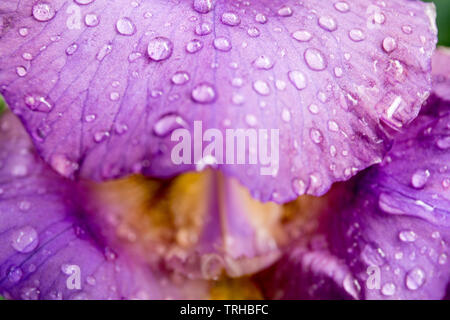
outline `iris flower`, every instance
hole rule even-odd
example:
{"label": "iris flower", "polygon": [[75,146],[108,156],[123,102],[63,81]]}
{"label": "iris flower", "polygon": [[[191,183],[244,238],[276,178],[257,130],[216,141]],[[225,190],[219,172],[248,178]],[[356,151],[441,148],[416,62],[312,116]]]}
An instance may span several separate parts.
{"label": "iris flower", "polygon": [[[0,294],[9,299],[181,299],[233,298],[310,299],[440,299],[448,297],[450,222],[450,56],[445,49],[436,50],[435,6],[414,0],[325,0],[141,0],[119,1],[97,0],[1,0],[0,5],[0,91],[10,108],[0,117]],[[223,134],[228,129],[279,129],[279,156],[268,174],[261,174],[262,163],[224,163],[198,154],[194,163],[175,164],[170,155],[175,146],[171,133],[181,128],[195,136],[194,122]],[[250,146],[244,152],[250,157],[254,151]]]}

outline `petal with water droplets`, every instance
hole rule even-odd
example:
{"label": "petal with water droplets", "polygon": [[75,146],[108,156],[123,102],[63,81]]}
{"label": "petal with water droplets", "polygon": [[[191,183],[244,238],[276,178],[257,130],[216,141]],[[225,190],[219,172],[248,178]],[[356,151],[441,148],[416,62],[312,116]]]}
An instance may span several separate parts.
{"label": "petal with water droplets", "polygon": [[[450,213],[450,105],[449,101],[432,99],[419,116],[395,141],[393,147],[382,164],[373,167],[358,177],[337,187],[331,193],[333,207],[329,207],[318,232],[323,238],[324,246],[315,246],[317,235],[308,243],[297,244],[269,273],[270,280],[261,280],[269,296],[281,298],[350,298],[373,299],[444,299],[450,279],[449,265]],[[315,277],[323,280],[319,282],[310,281],[311,274]]]}
{"label": "petal with water droplets", "polygon": [[[83,5],[78,1],[59,0],[50,2],[7,0],[0,3],[0,90],[15,113],[20,116],[43,158],[64,176],[104,180],[137,172],[156,177],[165,177],[195,169],[202,156],[194,155],[182,165],[175,164],[171,156],[175,143],[170,133],[181,124],[192,134],[195,120],[202,121],[203,130],[218,129],[224,137],[227,129],[271,129],[269,137],[258,131],[262,142],[244,148],[243,165],[231,160],[218,165],[224,172],[238,178],[258,199],[285,202],[305,193],[316,195],[324,194],[333,182],[348,179],[357,172],[380,160],[389,144],[386,128],[399,130],[415,117],[429,89],[429,66],[436,39],[433,7],[418,1],[391,1],[377,5],[368,0],[353,3],[315,0],[301,3],[291,0],[237,2],[189,1],[169,2],[160,0],[140,3],[93,1]],[[169,114],[176,123],[162,119]],[[256,164],[248,160],[256,155]]]}

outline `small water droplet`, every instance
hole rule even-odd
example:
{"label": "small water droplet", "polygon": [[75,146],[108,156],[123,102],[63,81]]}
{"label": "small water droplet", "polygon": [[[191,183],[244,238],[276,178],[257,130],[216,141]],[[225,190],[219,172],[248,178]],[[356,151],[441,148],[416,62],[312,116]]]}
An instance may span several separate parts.
{"label": "small water droplet", "polygon": [[203,42],[197,39],[192,39],[194,40],[189,41],[187,45],[186,46],[186,51],[189,53],[195,53],[199,51],[203,48]]}
{"label": "small water droplet", "polygon": [[391,37],[385,37],[382,44],[383,50],[387,53],[389,53],[393,51],[397,48],[397,43],[395,39]]}
{"label": "small water droplet", "polygon": [[382,287],[381,291],[383,295],[387,296],[391,296],[395,294],[396,288],[394,284],[392,283],[387,283]]}
{"label": "small water droplet", "polygon": [[223,24],[230,26],[236,26],[240,24],[241,22],[241,21],[240,17],[236,14],[232,12],[226,12],[222,14],[221,20]]}
{"label": "small water droplet", "polygon": [[217,96],[215,88],[210,84],[206,83],[202,83],[196,86],[195,86],[193,90],[192,91],[191,96],[194,101],[198,103],[207,104],[214,102],[216,100]]}
{"label": "small water droplet", "polygon": [[204,14],[209,13],[212,9],[214,5],[214,4],[213,0],[194,0],[193,5],[194,10],[198,12],[199,13]]}
{"label": "small water droplet", "polygon": [[318,23],[320,27],[327,31],[333,31],[337,30],[337,24],[334,18],[327,16],[323,16],[319,18]]}

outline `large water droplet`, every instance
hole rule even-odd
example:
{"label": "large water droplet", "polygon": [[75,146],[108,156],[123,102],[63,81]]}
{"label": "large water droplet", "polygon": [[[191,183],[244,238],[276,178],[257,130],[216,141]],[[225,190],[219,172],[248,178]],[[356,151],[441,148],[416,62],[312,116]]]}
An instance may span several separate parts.
{"label": "large water droplet", "polygon": [[130,18],[124,17],[125,18],[120,18],[116,23],[116,31],[123,35],[129,36],[133,35],[136,31],[136,28],[134,24]]}
{"label": "large water droplet", "polygon": [[213,45],[217,50],[227,52],[231,50],[232,48],[231,42],[227,38],[223,37],[219,37],[215,39],[214,40]]}
{"label": "large water droplet", "polygon": [[407,288],[411,290],[416,290],[418,289],[424,284],[425,280],[425,273],[421,268],[417,267],[415,267],[407,273],[405,280]]}
{"label": "large water droplet", "polygon": [[48,21],[52,19],[55,15],[55,11],[52,6],[52,5],[46,2],[40,2],[36,4],[35,4],[32,9],[32,14],[35,19],[42,22]]}
{"label": "large water droplet", "polygon": [[191,96],[194,101],[198,103],[207,104],[214,102],[217,96],[215,88],[210,84],[206,83],[202,83],[196,86],[195,86],[193,90],[192,91]]}
{"label": "large water droplet", "polygon": [[327,66],[327,62],[324,56],[320,50],[313,48],[309,48],[305,51],[304,56],[304,58],[306,63],[309,68],[315,71],[320,71],[325,70]]}
{"label": "large water droplet", "polygon": [[186,127],[186,123],[183,118],[178,115],[179,114],[175,114],[171,113],[173,114],[167,114],[162,116],[155,124],[153,128],[153,131],[156,136],[160,137],[164,137],[166,136],[177,128]]}
{"label": "large water droplet", "polygon": [[236,26],[240,24],[241,22],[241,21],[240,17],[236,14],[232,12],[226,12],[222,14],[221,20],[223,24],[230,26]]}
{"label": "large water droplet", "polygon": [[19,252],[24,253],[28,253],[36,249],[39,242],[37,230],[30,226],[26,226],[13,232],[11,239],[11,246]]}
{"label": "large water droplet", "polygon": [[289,79],[296,89],[301,90],[306,88],[307,86],[307,81],[305,75],[300,71],[299,71],[293,70],[295,71],[290,71],[288,74]]}
{"label": "large water droplet", "polygon": [[411,183],[413,187],[419,189],[424,187],[427,182],[429,177],[430,177],[430,173],[429,170],[417,170],[413,175],[411,179]]}
{"label": "large water droplet", "polygon": [[210,12],[212,9],[214,5],[214,1],[212,0],[194,0],[193,5],[194,10],[195,10],[199,13],[205,14]]}
{"label": "large water droplet", "polygon": [[260,56],[254,60],[253,64],[256,68],[260,69],[269,70],[273,68],[274,62],[268,57],[264,55],[262,55]]}
{"label": "large water droplet", "polygon": [[156,61],[160,61],[168,59],[172,54],[173,50],[173,43],[168,38],[162,37],[156,37],[149,42],[147,50],[149,56],[152,60]]}

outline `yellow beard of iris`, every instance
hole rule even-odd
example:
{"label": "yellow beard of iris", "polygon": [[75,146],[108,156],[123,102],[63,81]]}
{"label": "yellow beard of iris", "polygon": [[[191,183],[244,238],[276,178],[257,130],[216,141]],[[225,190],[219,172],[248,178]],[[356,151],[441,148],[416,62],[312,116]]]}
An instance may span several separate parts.
{"label": "yellow beard of iris", "polygon": [[[88,183],[89,197],[96,200],[87,205],[89,211],[99,215],[101,220],[110,224],[115,230],[119,242],[124,243],[136,253],[147,258],[147,262],[154,263],[163,260],[172,254],[179,254],[195,248],[201,237],[204,228],[211,214],[211,202],[214,198],[218,205],[221,226],[221,236],[224,241],[218,251],[225,255],[234,250],[228,246],[227,214],[234,207],[229,205],[230,195],[225,193],[232,193],[231,202],[240,206],[257,237],[248,241],[265,243],[269,242],[277,248],[281,248],[295,238],[314,229],[317,214],[326,204],[326,200],[305,196],[285,205],[278,205],[274,203],[261,203],[251,197],[249,192],[235,181],[225,177],[217,171],[207,170],[199,173],[187,173],[170,180],[159,180],[136,176],[104,183]],[[220,299],[254,299],[263,298],[249,277],[254,270],[235,274],[225,268],[210,283],[211,298]]]}

